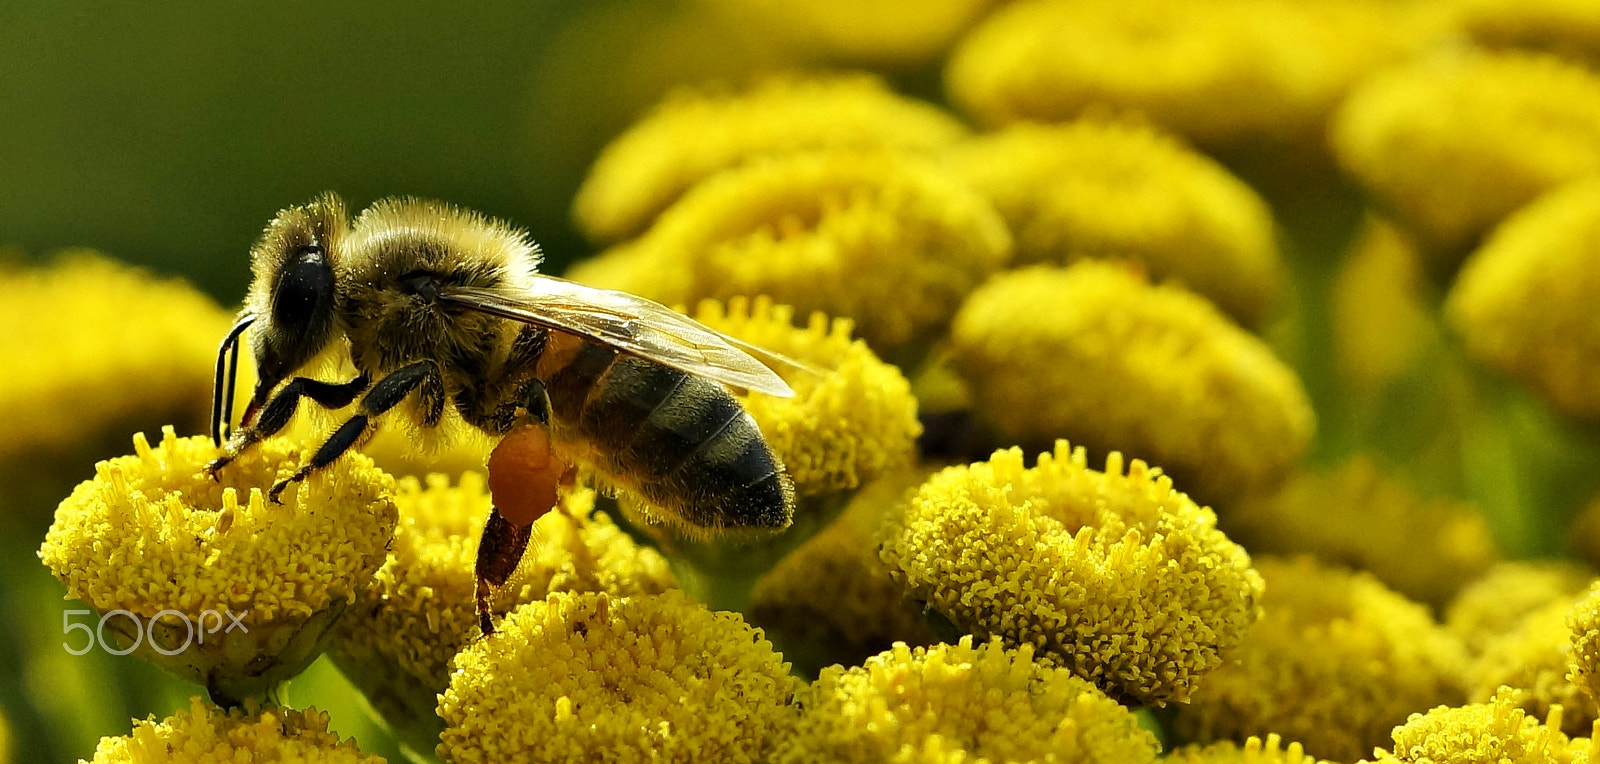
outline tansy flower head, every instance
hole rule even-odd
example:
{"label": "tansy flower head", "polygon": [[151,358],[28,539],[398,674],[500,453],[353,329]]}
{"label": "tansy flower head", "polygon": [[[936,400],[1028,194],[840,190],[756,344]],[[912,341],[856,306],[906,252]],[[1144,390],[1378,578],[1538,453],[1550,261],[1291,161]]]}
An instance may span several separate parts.
{"label": "tansy flower head", "polygon": [[669,259],[691,273],[688,300],[764,294],[805,314],[815,311],[856,320],[856,332],[879,354],[894,361],[914,357],[943,332],[963,297],[1007,262],[1012,241],[1003,219],[987,201],[948,172],[925,161],[902,155],[834,150],[778,157],[725,172],[696,186],[658,220],[637,246],[659,250],[648,258]]}
{"label": "tansy flower head", "polygon": [[134,722],[134,730],[127,736],[102,738],[90,764],[145,764],[158,761],[173,764],[211,764],[221,762],[299,762],[305,764],[382,764],[382,757],[364,754],[351,741],[343,741],[328,728],[328,715],[313,708],[303,710],[260,706],[252,701],[241,708],[225,710],[211,707],[194,697],[188,710],[179,712],[158,723],[152,718]]}
{"label": "tansy flower head", "polygon": [[773,759],[781,764],[899,762],[910,764],[955,764],[973,761],[1015,762],[1028,761],[1121,764],[1154,763],[1158,745],[1152,733],[1140,727],[1134,715],[1086,681],[1061,668],[1035,660],[1032,644],[1009,650],[997,639],[975,646],[970,635],[958,643],[911,649],[902,643],[856,667],[830,666],[800,698],[804,711],[794,736],[782,742]]}
{"label": "tansy flower head", "polygon": [[1297,473],[1274,495],[1245,499],[1229,508],[1220,522],[1229,535],[1254,552],[1282,554],[1304,553],[1366,570],[1400,593],[1442,609],[1460,585],[1488,570],[1498,556],[1486,519],[1478,507],[1449,499],[1423,497],[1381,472],[1371,458],[1357,457],[1330,471]]}
{"label": "tansy flower head", "polygon": [[[436,714],[437,696],[448,687],[450,659],[479,633],[474,601],[476,547],[492,504],[482,473],[466,472],[454,486],[441,474],[427,476],[425,483],[410,477],[399,479],[395,497],[400,523],[386,563],[378,570],[372,586],[359,596],[337,628],[330,652],[336,664],[365,695],[393,729],[417,750],[432,750],[444,725]],[[566,495],[560,511],[548,513],[534,524],[533,539],[518,571],[493,604],[500,612],[558,591],[602,591],[617,595],[663,592],[675,584],[663,558],[653,550],[639,548],[602,514],[590,518],[595,493],[583,488]]]}
{"label": "tansy flower head", "polygon": [[951,327],[954,364],[969,384],[976,412],[998,430],[1004,441],[1040,448],[1058,437],[1068,437],[1100,453],[1121,449],[1159,465],[1189,492],[1208,501],[1219,501],[1271,486],[1287,474],[1310,440],[1315,418],[1298,378],[1261,341],[1233,324],[1204,299],[1172,285],[1151,286],[1128,267],[1085,260],[1065,269],[1033,268],[997,275],[968,298]]}
{"label": "tansy flower head", "polygon": [[1438,265],[1453,266],[1466,249],[1509,213],[1556,185],[1600,170],[1600,75],[1544,55],[1465,53],[1431,57],[1375,75],[1354,91],[1339,111],[1331,129],[1331,139],[1341,165],[1433,254]]}
{"label": "tansy flower head", "polygon": [[[1488,702],[1456,707],[1441,706],[1424,713],[1413,713],[1406,722],[1393,730],[1393,750],[1377,750],[1375,764],[1428,764],[1446,762],[1466,764],[1509,762],[1521,764],[1566,764],[1587,761],[1587,750],[1574,745],[1559,729],[1558,712],[1553,714],[1549,724],[1542,724],[1517,705],[1514,689],[1502,688]],[[1584,758],[1574,758],[1580,749],[1584,751]]]}
{"label": "tansy flower head", "polygon": [[[1445,312],[1475,358],[1520,379],[1569,415],[1600,420],[1600,387],[1594,383],[1600,372],[1600,324],[1595,321],[1594,305],[1600,295],[1600,179],[1585,179],[1552,192],[1509,218],[1468,262],[1450,292]],[[1600,170],[1600,82],[1597,78],[1596,165]]]}
{"label": "tansy flower head", "polygon": [[1284,2],[1280,0],[1223,0],[1196,4],[1177,0],[1030,0],[1011,4],[994,12],[958,45],[946,69],[946,85],[952,99],[983,124],[994,125],[1023,120],[1064,121],[1098,109],[1141,113],[1157,124],[1211,147],[1239,146],[1261,136],[1315,146],[1323,119],[1351,84],[1374,67],[1404,55],[1426,39],[1400,9],[1383,2]]}
{"label": "tansy flower head", "polygon": [[1061,442],[1026,470],[1020,448],[998,452],[987,462],[950,468],[935,475],[885,523],[881,556],[914,596],[940,611],[962,630],[983,637],[1000,636],[1010,645],[1034,644],[1041,654],[1095,683],[1115,699],[1145,705],[1187,700],[1200,677],[1220,665],[1255,620],[1262,583],[1245,552],[1215,528],[1215,515],[1173,488],[1173,481],[1135,459],[1125,469],[1121,454],[1111,454],[1104,473],[1089,469],[1084,451]]}
{"label": "tansy flower head", "polygon": [[878,555],[875,533],[884,515],[927,475],[922,471],[909,469],[890,474],[861,489],[833,523],[782,559],[756,583],[746,615],[752,624],[765,628],[790,662],[807,675],[831,663],[855,665],[901,641],[918,647],[936,641],[917,604],[910,601]]}
{"label": "tansy flower head", "polygon": [[0,376],[0,464],[42,452],[53,453],[103,443],[103,435],[114,430],[120,442],[127,431],[174,421],[187,431],[199,431],[209,415],[210,393],[217,343],[231,322],[231,315],[192,287],[176,280],[160,279],[87,250],[60,252],[49,266],[32,268],[0,262],[0,327],[0,356],[6,357],[6,373]]}
{"label": "tansy flower head", "polygon": [[1568,617],[1572,649],[1569,667],[1569,679],[1583,690],[1592,701],[1600,702],[1600,582],[1595,582],[1571,610]]}
{"label": "tansy flower head", "polygon": [[126,610],[132,617],[112,616],[104,622],[140,656],[187,680],[205,685],[219,702],[257,694],[300,672],[320,653],[326,631],[381,565],[396,522],[392,479],[358,454],[349,455],[284,492],[282,506],[264,501],[265,489],[298,470],[301,450],[278,438],[263,441],[210,478],[201,470],[221,452],[207,437],[178,438],[169,426],[159,447],[151,448],[142,433],[134,438],[135,453],[96,464],[96,477],[79,485],[60,505],[39,554],[72,596],[105,614]]}
{"label": "tansy flower head", "polygon": [[674,590],[663,594],[616,597],[602,593],[556,593],[511,612],[495,635],[471,644],[458,655],[448,691],[440,696],[439,711],[449,725],[437,751],[449,761],[590,761],[745,762],[765,760],[778,739],[789,732],[795,715],[790,701],[798,683],[759,630],[747,626],[737,614],[707,610]]}
{"label": "tansy flower head", "polygon": [[1228,664],[1206,676],[1188,705],[1178,707],[1173,726],[1182,739],[1203,742],[1277,733],[1302,743],[1307,754],[1339,761],[1352,761],[1384,743],[1390,730],[1412,712],[1464,699],[1459,681],[1466,659],[1460,643],[1436,624],[1423,607],[1392,592],[1368,575],[1319,566],[1306,557],[1292,562],[1266,558],[1255,563],[1267,582],[1261,617]]}
{"label": "tansy flower head", "polygon": [[1586,0],[1455,0],[1447,5],[1450,22],[1480,44],[1494,49],[1507,48],[1545,51],[1592,66],[1600,63],[1600,6]]}
{"label": "tansy flower head", "polygon": [[680,91],[668,97],[648,115],[608,145],[591,170],[574,200],[574,216],[579,227],[596,241],[616,241],[643,231],[657,215],[693,185],[719,172],[763,157],[821,148],[888,149],[926,151],[949,144],[966,134],[959,122],[930,105],[896,95],[879,80],[866,74],[805,77],[787,74],[766,79],[742,93]]}
{"label": "tansy flower head", "polygon": [[1375,401],[1397,377],[1418,364],[1425,350],[1438,340],[1439,332],[1422,265],[1422,255],[1406,233],[1382,217],[1370,213],[1363,220],[1348,251],[1344,254],[1333,283],[1329,307],[1334,327],[1334,355],[1339,376],[1357,398]]}
{"label": "tansy flower head", "polygon": [[1518,706],[1539,717],[1551,716],[1553,707],[1564,709],[1553,724],[1571,735],[1587,735],[1596,719],[1596,705],[1567,676],[1572,657],[1572,643],[1568,620],[1575,598],[1569,597],[1550,603],[1523,616],[1511,631],[1486,637],[1478,655],[1473,656],[1466,675],[1469,701],[1484,702],[1496,696],[1497,691],[1507,688],[1518,690],[1515,700]]}
{"label": "tansy flower head", "polygon": [[1064,264],[1082,258],[1130,259],[1141,263],[1155,278],[1171,278],[1212,299],[1245,325],[1257,324],[1280,292],[1281,270],[1271,214],[1261,197],[1217,163],[1155,130],[1137,124],[1090,120],[1056,126],[1020,124],[957,145],[948,155],[952,169],[990,200],[1008,223],[1015,238],[1015,262]]}
{"label": "tansy flower head", "polygon": [[1293,742],[1285,744],[1278,734],[1268,734],[1264,742],[1261,737],[1251,736],[1242,744],[1231,741],[1220,741],[1206,745],[1192,744],[1170,752],[1163,760],[1167,764],[1327,764],[1305,753],[1304,748],[1301,744]]}
{"label": "tansy flower head", "polygon": [[1509,561],[1497,564],[1482,575],[1461,588],[1445,612],[1445,626],[1474,653],[1479,653],[1489,640],[1512,632],[1525,617],[1553,603],[1566,603],[1569,607],[1574,599],[1588,587],[1593,575],[1588,569],[1574,563],[1551,561]]}
{"label": "tansy flower head", "polygon": [[996,0],[819,0],[798,3],[776,0],[701,0],[724,9],[754,27],[750,34],[772,44],[782,44],[803,60],[879,68],[909,69],[928,63],[945,51],[953,40],[994,4]]}

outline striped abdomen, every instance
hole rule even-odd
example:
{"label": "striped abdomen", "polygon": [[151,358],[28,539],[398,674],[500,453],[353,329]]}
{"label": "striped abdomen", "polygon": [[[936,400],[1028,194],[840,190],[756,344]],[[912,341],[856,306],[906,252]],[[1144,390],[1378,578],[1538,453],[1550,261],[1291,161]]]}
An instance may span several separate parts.
{"label": "striped abdomen", "polygon": [[540,369],[552,410],[552,424],[561,438],[578,440],[589,447],[592,465],[615,482],[690,525],[703,528],[783,528],[790,522],[794,498],[791,483],[754,421],[725,387],[691,374],[598,345],[585,343],[568,351],[548,354]]}

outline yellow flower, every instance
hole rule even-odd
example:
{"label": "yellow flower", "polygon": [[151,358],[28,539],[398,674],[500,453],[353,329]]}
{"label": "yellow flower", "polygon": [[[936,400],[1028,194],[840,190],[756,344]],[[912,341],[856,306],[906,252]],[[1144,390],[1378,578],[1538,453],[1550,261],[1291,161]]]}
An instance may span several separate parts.
{"label": "yellow flower", "polygon": [[1242,745],[1231,741],[1220,741],[1206,745],[1192,744],[1170,752],[1162,761],[1168,764],[1329,764],[1305,753],[1302,745],[1298,743],[1284,743],[1278,734],[1268,734],[1264,743],[1260,737],[1251,735]]}
{"label": "yellow flower", "polygon": [[32,268],[0,262],[0,327],[0,357],[5,357],[5,374],[0,376],[0,463],[38,458],[38,452],[52,453],[107,445],[105,436],[114,431],[119,442],[127,431],[175,422],[186,432],[203,431],[210,414],[211,388],[218,343],[232,321],[231,314],[182,281],[158,278],[85,249],[60,252],[48,267]]}
{"label": "yellow flower", "polygon": [[952,100],[986,126],[1023,120],[1062,121],[1097,111],[1140,113],[1159,125],[1213,148],[1241,146],[1261,137],[1316,146],[1325,116],[1354,82],[1378,65],[1403,57],[1429,37],[1398,4],[1341,0],[1215,0],[1199,4],[1177,0],[1029,0],[998,9],[960,43],[948,63],[945,81]]}
{"label": "yellow flower", "polygon": [[1547,51],[1592,66],[1600,63],[1600,6],[1588,0],[1453,0],[1448,9],[1452,23],[1481,45],[1493,48],[1520,48]]}
{"label": "yellow flower", "polygon": [[448,690],[440,697],[439,712],[449,724],[437,751],[451,761],[615,761],[744,762],[764,760],[793,723],[792,696],[798,684],[759,629],[752,629],[736,614],[706,610],[674,590],[661,594],[617,598],[603,593],[557,593],[512,611],[495,635],[473,643],[458,654]]}
{"label": "yellow flower", "polygon": [[1589,586],[1593,573],[1577,563],[1550,561],[1509,561],[1497,564],[1479,577],[1462,587],[1445,612],[1445,626],[1474,653],[1479,653],[1490,640],[1515,631],[1525,617],[1552,603],[1570,603]]}
{"label": "yellow flower", "polygon": [[[492,504],[483,474],[467,471],[455,486],[441,473],[428,476],[425,484],[412,477],[399,479],[395,499],[399,512],[399,527],[388,558],[369,589],[358,597],[337,627],[329,653],[340,669],[363,693],[388,724],[416,750],[433,750],[444,722],[436,715],[437,696],[448,688],[450,659],[479,634],[474,595],[477,545]],[[541,599],[556,591],[604,591],[615,595],[656,594],[675,585],[664,559],[653,550],[639,548],[603,515],[591,518],[594,492],[583,488],[565,496],[562,511],[549,513],[535,523],[533,540],[520,567],[494,604],[498,611]]]}
{"label": "yellow flower", "polygon": [[1571,631],[1572,659],[1569,665],[1569,680],[1580,687],[1592,701],[1600,702],[1600,582],[1595,582],[1578,601],[1569,614],[1569,627]]}
{"label": "yellow flower", "polygon": [[1342,166],[1432,253],[1436,265],[1453,266],[1466,249],[1504,217],[1551,187],[1600,170],[1600,75],[1548,56],[1463,52],[1426,58],[1373,76],[1356,89],[1340,109],[1331,128],[1331,141]]}
{"label": "yellow flower", "polygon": [[1308,754],[1337,761],[1352,761],[1385,742],[1388,731],[1412,713],[1440,704],[1464,700],[1461,678],[1466,659],[1460,643],[1435,623],[1424,608],[1390,591],[1367,574],[1322,567],[1305,558],[1291,562],[1267,558],[1255,562],[1268,587],[1262,602],[1263,615],[1235,653],[1235,660],[1206,676],[1188,706],[1178,707],[1173,727],[1183,739],[1204,742],[1276,733],[1301,742]]}
{"label": "yellow flower", "polygon": [[766,78],[742,93],[678,91],[605,148],[574,199],[574,217],[580,229],[596,241],[616,241],[638,233],[688,189],[723,170],[748,164],[761,158],[820,148],[880,148],[925,151],[949,144],[966,133],[958,121],[933,106],[896,95],[874,76],[856,74],[808,77],[789,75]]}
{"label": "yellow flower", "polygon": [[[1393,730],[1393,752],[1379,749],[1376,753],[1376,764],[1430,764],[1437,762],[1468,764],[1510,762],[1521,764],[1566,764],[1587,761],[1587,746],[1575,746],[1559,729],[1559,712],[1553,713],[1550,724],[1542,724],[1516,705],[1515,691],[1503,687],[1488,702],[1456,707],[1440,706],[1425,713],[1415,713],[1402,725]],[[1581,750],[1582,759],[1574,757]]]}
{"label": "yellow flower", "polygon": [[948,172],[920,159],[887,153],[835,150],[784,156],[730,170],[697,185],[662,216],[636,247],[656,249],[655,254],[633,254],[690,272],[687,300],[764,294],[805,314],[815,311],[855,320],[857,334],[889,360],[913,359],[944,330],[964,296],[1009,259],[1012,241],[1003,219],[988,202]]}
{"label": "yellow flower", "polygon": [[[1600,388],[1593,383],[1600,370],[1600,323],[1595,322],[1593,305],[1600,296],[1600,269],[1596,269],[1596,241],[1600,234],[1600,179],[1586,179],[1554,191],[1509,218],[1465,265],[1448,298],[1445,314],[1464,339],[1469,353],[1480,361],[1512,375],[1551,400],[1561,411],[1574,416],[1600,420]],[[1600,81],[1598,77],[1595,144],[1596,168],[1600,170]]]}
{"label": "yellow flower", "polygon": [[383,758],[362,753],[351,740],[343,741],[328,728],[328,715],[313,708],[303,710],[260,706],[252,701],[243,708],[226,710],[210,707],[195,696],[187,711],[180,711],[158,723],[152,718],[135,722],[131,735],[103,738],[97,747],[91,764],[153,764],[160,761],[175,764],[210,764],[224,762],[298,762],[302,764],[381,764]]}
{"label": "yellow flower", "polygon": [[128,649],[182,678],[205,685],[219,703],[261,693],[303,670],[321,651],[324,633],[380,567],[396,524],[392,479],[359,454],[345,457],[284,492],[282,506],[264,501],[265,490],[300,467],[302,452],[280,439],[267,439],[210,478],[201,469],[221,452],[207,437],[178,438],[169,426],[159,447],[151,448],[142,433],[134,438],[135,454],[99,463],[95,478],[80,484],[60,506],[38,555],[65,585],[68,594],[105,615],[101,622]]}
{"label": "yellow flower", "polygon": [[1568,626],[1568,617],[1573,610],[1574,598],[1569,597],[1548,604],[1523,616],[1511,631],[1486,638],[1479,654],[1473,658],[1467,673],[1468,701],[1486,702],[1494,698],[1499,690],[1510,688],[1517,690],[1515,701],[1518,707],[1538,716],[1550,716],[1555,706],[1564,709],[1555,725],[1572,735],[1588,734],[1597,717],[1595,703],[1567,678],[1572,656],[1572,633]]}
{"label": "yellow flower", "polygon": [[1125,266],[1084,260],[1065,269],[1034,268],[1001,274],[970,295],[951,327],[954,364],[969,384],[977,413],[1000,431],[1003,441],[1039,449],[1059,437],[1068,437],[1100,453],[1120,449],[1161,466],[1187,491],[1204,501],[1223,502],[1255,490],[1269,489],[1287,474],[1310,442],[1315,418],[1298,378],[1258,339],[1233,324],[1205,300],[1172,285],[1151,286]]}
{"label": "yellow flower", "polygon": [[815,0],[799,3],[776,0],[701,0],[709,5],[726,10],[755,28],[745,33],[765,40],[768,45],[781,45],[803,60],[877,68],[911,69],[929,63],[944,52],[954,40],[992,6],[997,0]]}
{"label": "yellow flower", "polygon": [[746,615],[750,623],[765,629],[791,663],[810,676],[827,664],[855,665],[901,641],[919,647],[936,641],[921,612],[921,607],[907,599],[903,588],[892,578],[877,552],[876,531],[885,514],[927,475],[921,470],[903,470],[877,480],[857,493],[837,520],[781,560],[756,583]]}
{"label": "yellow flower", "polygon": [[1334,353],[1340,377],[1358,397],[1371,401],[1381,395],[1390,383],[1421,362],[1423,354],[1440,339],[1419,252],[1406,234],[1386,219],[1369,213],[1363,220],[1351,246],[1341,262],[1333,283],[1329,308],[1334,328]]}
{"label": "yellow flower", "polygon": [[883,528],[882,558],[913,595],[947,616],[958,628],[981,637],[1000,636],[1010,645],[1033,644],[1046,656],[1101,687],[1113,698],[1145,706],[1187,701],[1199,678],[1219,666],[1254,622],[1262,584],[1245,552],[1215,528],[1215,515],[1173,488],[1172,480],[1134,459],[1125,471],[1121,454],[1111,454],[1104,473],[1088,469],[1085,453],[1058,440],[1054,453],[1041,455],[1035,468],[1025,469],[1020,448],[997,452],[990,461],[945,469],[925,483],[906,506],[892,513]]}
{"label": "yellow flower", "polygon": [[1486,519],[1478,507],[1449,499],[1423,497],[1382,473],[1370,458],[1356,457],[1328,472],[1299,472],[1273,495],[1246,499],[1228,508],[1221,522],[1228,534],[1254,552],[1279,554],[1304,553],[1366,570],[1398,592],[1441,609],[1463,583],[1487,571],[1499,555]]}
{"label": "yellow flower", "polygon": [[1212,299],[1245,325],[1258,324],[1281,290],[1282,275],[1272,216],[1263,199],[1219,164],[1156,130],[1137,124],[1091,120],[1056,126],[1018,124],[956,146],[947,157],[954,170],[995,205],[1016,238],[1016,263],[1065,263],[1084,258],[1132,259],[1144,265],[1156,278],[1173,279]]}
{"label": "yellow flower", "polygon": [[975,647],[969,635],[957,643],[912,649],[901,643],[857,667],[830,666],[800,698],[804,710],[795,735],[782,743],[772,760],[781,764],[893,762],[923,764],[1040,761],[1119,764],[1154,762],[1158,747],[1154,735],[1140,727],[1133,713],[1067,670],[1036,660],[1032,644],[1009,650],[997,639]]}

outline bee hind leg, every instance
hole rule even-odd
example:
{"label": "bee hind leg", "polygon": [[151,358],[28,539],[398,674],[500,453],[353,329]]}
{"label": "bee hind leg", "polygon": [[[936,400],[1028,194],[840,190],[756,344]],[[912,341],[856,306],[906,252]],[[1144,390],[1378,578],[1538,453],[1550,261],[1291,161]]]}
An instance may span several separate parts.
{"label": "bee hind leg", "polygon": [[[331,464],[347,451],[365,439],[370,433],[371,419],[389,411],[417,389],[433,379],[432,390],[442,388],[437,367],[430,361],[422,361],[398,369],[377,382],[362,399],[359,412],[344,423],[319,447],[310,460],[293,475],[274,484],[267,495],[273,503],[281,503],[279,496],[290,485]],[[433,395],[441,404],[443,399]]]}
{"label": "bee hind leg", "polygon": [[486,636],[495,631],[491,618],[490,601],[497,590],[508,581],[525,553],[534,521],[560,505],[560,489],[573,483],[577,469],[555,454],[547,428],[535,425],[523,425],[512,430],[496,446],[488,459],[488,482],[494,506],[481,538],[476,563],[476,606],[481,629]]}

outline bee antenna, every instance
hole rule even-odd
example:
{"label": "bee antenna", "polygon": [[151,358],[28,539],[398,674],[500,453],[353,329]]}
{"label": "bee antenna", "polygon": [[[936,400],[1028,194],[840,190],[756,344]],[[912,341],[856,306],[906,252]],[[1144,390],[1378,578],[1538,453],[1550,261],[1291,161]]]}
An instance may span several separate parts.
{"label": "bee antenna", "polygon": [[215,373],[211,427],[211,435],[215,444],[221,446],[225,438],[229,437],[234,404],[239,348],[239,336],[257,320],[253,314],[244,314],[238,319],[220,344]]}

